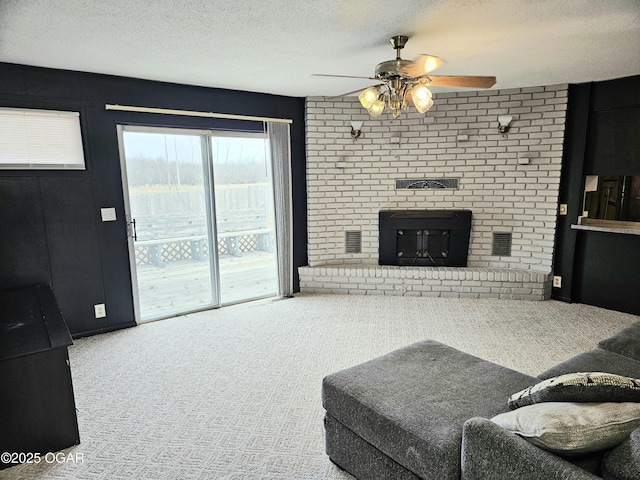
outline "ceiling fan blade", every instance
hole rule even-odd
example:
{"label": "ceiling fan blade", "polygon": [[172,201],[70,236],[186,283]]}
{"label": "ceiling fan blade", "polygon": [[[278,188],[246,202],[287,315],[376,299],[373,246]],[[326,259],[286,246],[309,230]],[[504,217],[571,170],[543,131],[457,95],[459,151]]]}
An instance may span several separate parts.
{"label": "ceiling fan blade", "polygon": [[419,56],[407,65],[399,69],[400,72],[412,77],[419,77],[424,75],[441,67],[445,62],[440,57],[424,54]]}
{"label": "ceiling fan blade", "polygon": [[[328,100],[330,100],[348,96],[355,93],[358,93],[370,87],[365,87],[356,90],[339,95],[335,96],[327,97]],[[378,86],[376,85],[370,85],[373,87]],[[384,84],[380,84],[378,85],[382,85]]]}
{"label": "ceiling fan blade", "polygon": [[378,80],[374,77],[352,76],[346,75],[341,75],[321,74],[312,74],[312,76],[332,77],[337,78],[348,78],[361,79]]}
{"label": "ceiling fan blade", "polygon": [[496,77],[490,76],[453,76],[425,75],[430,81],[429,86],[438,87],[455,87],[478,88],[489,88],[496,84]]}

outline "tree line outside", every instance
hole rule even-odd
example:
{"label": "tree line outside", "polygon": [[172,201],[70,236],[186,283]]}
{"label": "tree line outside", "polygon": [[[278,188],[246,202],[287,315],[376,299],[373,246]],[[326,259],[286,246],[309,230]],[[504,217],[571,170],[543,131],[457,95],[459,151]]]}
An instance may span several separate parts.
{"label": "tree line outside", "polygon": [[[198,163],[167,162],[165,158],[158,158],[135,157],[129,159],[127,163],[127,174],[129,186],[134,187],[157,185],[202,185],[204,177],[203,166]],[[265,161],[256,161],[249,160],[242,162],[216,163],[214,167],[215,182],[220,185],[231,184],[262,183],[269,179],[265,166]]]}

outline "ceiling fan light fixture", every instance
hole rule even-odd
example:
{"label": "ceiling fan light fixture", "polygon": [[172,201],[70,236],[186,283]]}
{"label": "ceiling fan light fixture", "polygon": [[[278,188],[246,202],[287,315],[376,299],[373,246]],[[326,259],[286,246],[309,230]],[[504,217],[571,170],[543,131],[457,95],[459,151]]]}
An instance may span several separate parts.
{"label": "ceiling fan light fixture", "polygon": [[373,86],[365,89],[357,96],[361,104],[365,109],[369,110],[376,101],[377,101],[380,94],[380,86]]}
{"label": "ceiling fan light fixture", "polygon": [[380,94],[377,98],[367,110],[372,117],[379,117],[383,112],[385,108],[385,102],[384,95]]}
{"label": "ceiling fan light fixture", "polygon": [[428,73],[439,68],[442,64],[442,60],[437,57],[429,55],[425,55],[423,58],[423,68],[424,73]]}
{"label": "ceiling fan light fixture", "polygon": [[425,113],[432,107],[434,103],[432,99],[429,99],[427,103],[423,105],[416,103],[415,104],[416,110],[420,113]]}
{"label": "ceiling fan light fixture", "polygon": [[414,105],[416,109],[419,113],[424,113],[430,109],[433,104],[432,94],[428,88],[423,84],[417,84],[411,88],[411,95]]}
{"label": "ceiling fan light fixture", "polygon": [[[408,36],[398,35],[390,38],[391,45],[396,51],[396,59],[384,61],[376,65],[374,77],[360,77],[344,75],[317,75],[350,78],[360,78],[382,82],[377,85],[366,88],[359,93],[358,98],[363,108],[367,110],[371,116],[379,117],[385,110],[390,112],[394,118],[399,118],[403,109],[407,110],[408,101],[413,103],[419,113],[424,113],[431,108],[434,102],[430,91],[426,86],[442,87],[491,88],[496,82],[496,77],[490,76],[430,75],[430,72],[442,66],[444,62],[441,58],[432,55],[422,54],[412,61],[402,59],[400,53],[408,40]],[[354,94],[357,90],[341,95],[348,96]]]}

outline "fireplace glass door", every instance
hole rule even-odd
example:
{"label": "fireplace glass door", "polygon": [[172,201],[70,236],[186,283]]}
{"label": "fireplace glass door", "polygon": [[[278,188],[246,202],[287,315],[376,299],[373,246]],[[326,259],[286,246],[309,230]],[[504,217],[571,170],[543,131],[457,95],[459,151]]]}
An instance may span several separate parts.
{"label": "fireplace glass door", "polygon": [[397,248],[397,257],[405,260],[410,259],[429,259],[434,266],[440,261],[448,257],[449,245],[449,230],[435,229],[399,229],[396,236]]}
{"label": "fireplace glass door", "polygon": [[461,210],[401,210],[397,211],[379,211],[379,265],[414,266],[466,266],[467,262],[471,225],[471,211]]}

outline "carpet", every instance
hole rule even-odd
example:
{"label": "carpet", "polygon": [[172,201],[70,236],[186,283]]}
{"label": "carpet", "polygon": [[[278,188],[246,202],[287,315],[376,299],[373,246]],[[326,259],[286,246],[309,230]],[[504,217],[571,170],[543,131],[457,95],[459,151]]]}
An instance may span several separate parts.
{"label": "carpet", "polygon": [[598,341],[637,321],[640,317],[580,304],[502,300],[326,295],[298,295],[293,299],[252,302],[146,324],[138,327],[77,340],[69,351],[82,444],[64,451],[72,461],[21,465],[0,472],[0,478],[11,479],[270,479],[353,479],[329,461],[325,456],[320,391],[323,376],[423,339],[434,339],[496,363],[534,375],[582,351],[593,348]]}

